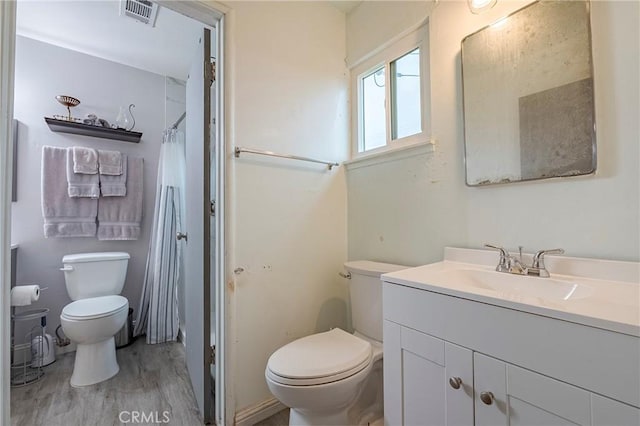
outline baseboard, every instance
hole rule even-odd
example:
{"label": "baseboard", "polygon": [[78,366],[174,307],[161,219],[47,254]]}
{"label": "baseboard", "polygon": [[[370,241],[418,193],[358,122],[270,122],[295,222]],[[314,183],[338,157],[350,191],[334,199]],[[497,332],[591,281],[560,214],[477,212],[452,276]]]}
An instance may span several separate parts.
{"label": "baseboard", "polygon": [[251,426],[287,408],[287,407],[275,398],[271,398],[237,412],[235,416],[235,426]]}

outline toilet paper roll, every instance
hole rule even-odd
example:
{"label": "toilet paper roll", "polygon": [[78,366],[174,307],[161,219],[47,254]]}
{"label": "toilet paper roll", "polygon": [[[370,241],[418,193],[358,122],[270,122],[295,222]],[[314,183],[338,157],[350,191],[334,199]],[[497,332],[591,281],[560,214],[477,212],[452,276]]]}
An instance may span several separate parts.
{"label": "toilet paper roll", "polygon": [[11,306],[26,306],[38,300],[40,293],[40,289],[38,285],[25,285],[23,286],[16,286],[11,289]]}

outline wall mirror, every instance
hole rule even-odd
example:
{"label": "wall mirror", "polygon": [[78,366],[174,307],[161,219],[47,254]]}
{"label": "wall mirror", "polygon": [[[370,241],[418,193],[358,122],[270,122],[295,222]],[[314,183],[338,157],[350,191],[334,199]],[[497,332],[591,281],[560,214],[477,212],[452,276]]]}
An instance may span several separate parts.
{"label": "wall mirror", "polygon": [[462,59],[465,147],[466,184],[472,186],[595,173],[596,163],[596,143],[589,3],[582,1],[539,1],[522,8],[503,19],[464,38],[462,42]]}

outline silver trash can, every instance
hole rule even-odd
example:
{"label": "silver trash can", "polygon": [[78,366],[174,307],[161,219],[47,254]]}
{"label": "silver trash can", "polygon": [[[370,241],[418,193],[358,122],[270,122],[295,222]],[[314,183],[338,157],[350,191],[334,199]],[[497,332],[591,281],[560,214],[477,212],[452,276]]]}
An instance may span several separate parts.
{"label": "silver trash can", "polygon": [[133,308],[128,308],[128,314],[127,319],[124,325],[116,335],[114,336],[116,348],[121,348],[130,345],[133,341]]}

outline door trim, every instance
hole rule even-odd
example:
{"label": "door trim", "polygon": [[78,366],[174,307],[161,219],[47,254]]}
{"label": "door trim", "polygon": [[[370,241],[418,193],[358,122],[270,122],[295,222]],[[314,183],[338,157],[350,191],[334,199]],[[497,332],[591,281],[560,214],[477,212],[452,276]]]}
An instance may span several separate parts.
{"label": "door trim", "polygon": [[1,113],[0,118],[0,285],[0,395],[1,402],[0,409],[0,424],[10,424],[10,274],[11,268],[10,253],[11,215],[12,161],[13,155],[12,132],[15,55],[16,15],[16,3],[12,1],[2,1],[0,5],[0,109]]}
{"label": "door trim", "polygon": [[[14,102],[13,95],[15,60],[16,12],[16,3],[12,1],[0,1],[0,106],[3,113],[0,117],[0,171],[0,211],[0,416],[0,424],[10,424],[10,367],[9,363],[10,341],[10,304],[9,300],[10,286],[10,263],[11,195],[12,146],[5,141],[11,141],[11,122]],[[218,29],[218,76],[219,80],[217,94],[219,107],[216,112],[216,131],[219,136],[217,143],[222,147],[218,185],[221,190],[218,202],[218,220],[222,225],[217,251],[219,255],[219,267],[216,273],[216,279],[220,284],[216,290],[222,296],[215,301],[221,306],[217,313],[216,328],[221,330],[218,339],[224,349],[219,352],[216,367],[216,424],[226,425],[226,418],[233,418],[234,402],[226,398],[225,374],[226,370],[225,354],[227,346],[225,329],[227,296],[226,287],[227,264],[224,255],[224,249],[226,245],[224,229],[225,217],[223,210],[226,206],[224,198],[226,185],[225,181],[226,171],[225,165],[227,141],[225,129],[229,115],[222,111],[232,105],[225,93],[232,93],[229,87],[227,91],[224,74],[230,71],[230,65],[224,62],[226,49],[230,49],[225,40],[231,38],[224,24],[232,10],[224,4],[216,1],[198,0],[187,2],[178,2],[171,0],[157,0],[160,5]]]}

